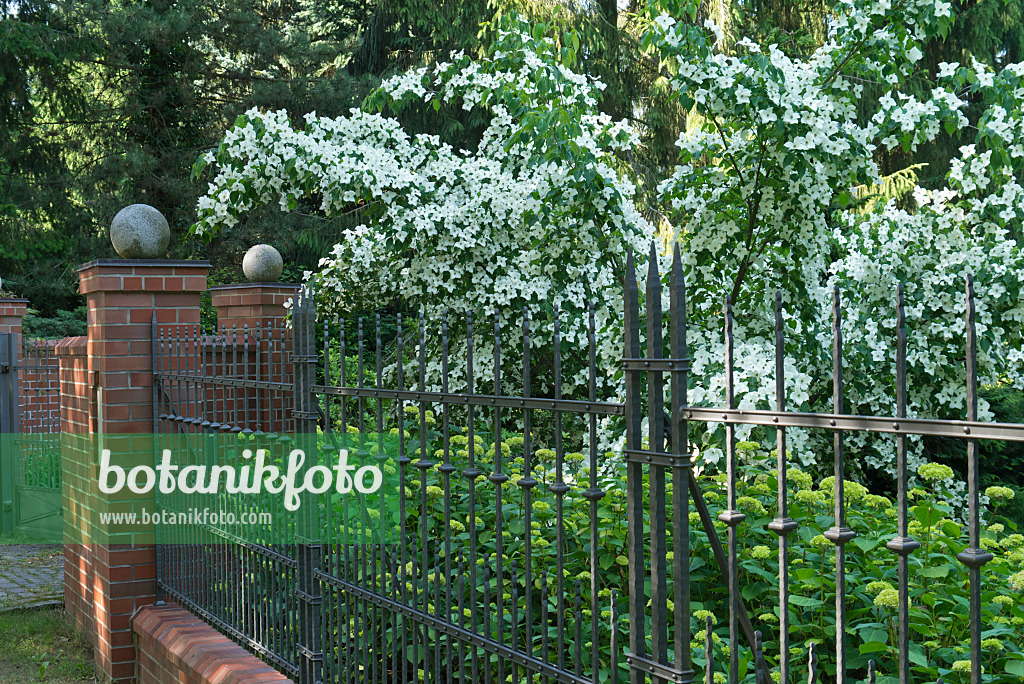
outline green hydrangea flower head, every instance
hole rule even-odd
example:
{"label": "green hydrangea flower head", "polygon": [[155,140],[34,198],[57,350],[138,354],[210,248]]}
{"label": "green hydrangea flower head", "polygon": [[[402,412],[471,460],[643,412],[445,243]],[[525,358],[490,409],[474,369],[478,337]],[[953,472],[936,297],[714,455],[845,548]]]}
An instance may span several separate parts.
{"label": "green hydrangea flower head", "polygon": [[704,624],[709,616],[712,618],[712,624],[715,624],[714,616],[712,612],[707,610],[699,610],[694,613],[694,617],[698,622],[700,624]]}
{"label": "green hydrangea flower head", "polygon": [[953,470],[947,465],[932,462],[928,462],[921,465],[918,469],[918,475],[924,480],[930,482],[937,482],[952,479],[954,476]]}
{"label": "green hydrangea flower head", "polygon": [[796,467],[792,467],[787,469],[786,473],[788,482],[791,482],[799,490],[810,490],[813,486],[813,481],[810,475]]}
{"label": "green hydrangea flower head", "polygon": [[894,589],[891,584],[885,581],[873,581],[868,584],[865,589],[867,593],[876,595],[886,590],[892,590]]}
{"label": "green hydrangea flower head", "polygon": [[875,509],[888,509],[892,507],[892,502],[886,497],[878,495],[869,494],[864,497],[864,504],[868,507]]}
{"label": "green hydrangea flower head", "polygon": [[757,545],[752,548],[750,554],[752,558],[761,560],[769,558],[771,554],[769,547],[761,545]]}
{"label": "green hydrangea flower head", "polygon": [[1001,640],[994,638],[987,639],[983,639],[981,644],[983,649],[986,651],[1002,651],[1004,647],[1003,643]]}
{"label": "green hydrangea flower head", "polygon": [[[869,493],[866,487],[858,483],[847,480],[843,480],[845,501],[849,503],[862,500]],[[834,499],[835,493],[835,477],[830,477],[822,480],[819,485],[819,489],[829,500]]]}
{"label": "green hydrangea flower head", "polygon": [[749,513],[762,515],[766,513],[766,510],[763,504],[755,498],[747,496],[744,496],[737,498],[736,503],[738,509],[745,511]]}
{"label": "green hydrangea flower head", "polygon": [[899,593],[894,589],[885,589],[876,596],[874,600],[874,605],[884,608],[894,609],[898,607],[899,603]]}
{"label": "green hydrangea flower head", "polygon": [[820,490],[802,489],[796,492],[795,499],[798,502],[804,504],[823,504],[825,501],[825,496]]}
{"label": "green hydrangea flower head", "polygon": [[999,486],[991,486],[986,489],[984,493],[990,500],[1001,501],[1007,501],[1012,500],[1015,496],[1015,491],[1009,487]]}

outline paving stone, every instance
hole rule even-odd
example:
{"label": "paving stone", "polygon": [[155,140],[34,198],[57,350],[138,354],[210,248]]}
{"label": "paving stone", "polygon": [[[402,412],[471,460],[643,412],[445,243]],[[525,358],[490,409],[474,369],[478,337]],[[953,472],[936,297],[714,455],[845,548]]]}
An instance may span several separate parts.
{"label": "paving stone", "polygon": [[61,545],[35,544],[0,544],[0,612],[11,610],[63,603],[63,553]]}

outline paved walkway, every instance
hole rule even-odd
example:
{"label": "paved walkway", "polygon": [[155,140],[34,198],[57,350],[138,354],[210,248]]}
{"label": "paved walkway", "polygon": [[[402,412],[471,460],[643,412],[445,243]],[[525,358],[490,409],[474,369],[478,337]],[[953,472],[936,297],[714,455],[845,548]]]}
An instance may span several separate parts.
{"label": "paved walkway", "polygon": [[61,545],[25,544],[0,544],[0,612],[14,609],[35,607],[63,602],[63,551]]}

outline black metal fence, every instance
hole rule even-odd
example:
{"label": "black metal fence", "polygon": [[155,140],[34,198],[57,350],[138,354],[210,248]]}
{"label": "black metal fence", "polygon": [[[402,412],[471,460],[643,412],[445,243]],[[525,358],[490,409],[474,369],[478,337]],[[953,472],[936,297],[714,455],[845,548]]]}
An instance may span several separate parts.
{"label": "black metal fence", "polygon": [[[711,622],[698,626],[691,612],[690,575],[698,525],[721,572],[729,643],[728,680],[792,681],[798,670],[820,678],[814,643],[804,662],[790,663],[789,610],[778,610],[779,624],[757,627],[745,611],[738,562],[739,527],[746,517],[737,503],[737,425],[761,425],[777,432],[777,515],[766,527],[778,535],[778,605],[790,606],[789,539],[799,524],[788,517],[786,430],[792,427],[832,432],[835,479],[834,511],[825,536],[834,547],[835,614],[830,633],[831,681],[848,682],[847,546],[856,535],[846,522],[844,432],[861,431],[894,435],[898,457],[898,533],[887,545],[898,558],[897,673],[900,684],[911,681],[909,559],[920,544],[909,536],[907,438],[916,434],[963,439],[969,462],[969,541],[958,557],[969,580],[971,682],[982,682],[982,568],[992,556],[982,547],[978,439],[1024,441],[1024,425],[978,423],[974,286],[966,280],[965,357],[969,409],[964,422],[906,418],[906,340],[902,287],[894,304],[898,319],[895,417],[845,415],[839,294],[835,292],[833,368],[834,414],[788,412],[784,400],[782,298],[776,298],[776,409],[762,412],[734,408],[732,305],[724,303],[726,406],[689,407],[685,288],[678,252],[670,272],[668,317],[661,310],[661,276],[651,258],[643,313],[632,255],[625,276],[624,350],[625,402],[599,397],[593,308],[588,323],[586,396],[563,397],[559,311],[554,307],[550,386],[535,392],[531,318],[522,319],[522,389],[515,396],[502,392],[502,324],[495,316],[398,319],[383,334],[381,318],[318,324],[312,299],[304,291],[294,305],[291,329],[224,330],[214,333],[154,326],[156,428],[198,455],[204,434],[231,433],[281,454],[291,446],[289,432],[329,453],[342,447],[397,478],[398,516],[388,521],[345,497],[292,514],[277,509],[274,526],[292,526],[289,543],[208,524],[175,529],[158,552],[159,588],[300,682],[680,682],[714,679]],[[715,520],[695,477],[687,438],[691,421],[724,424],[726,506]],[[621,417],[627,434],[624,454],[610,459],[598,452],[598,419]],[[492,373],[491,393],[474,392],[482,363]],[[608,563],[609,538],[625,525],[621,553]],[[693,634],[704,626],[706,645],[691,658]],[[625,466],[625,502],[610,474]],[[465,378],[467,390],[450,392],[449,377]],[[778,648],[763,654],[762,630]],[[483,359],[474,347],[483,340],[493,352]],[[855,674],[874,682],[874,663]],[[753,666],[741,677],[741,649]],[[720,543],[716,522],[728,529],[726,545]],[[693,657],[702,661],[704,675],[695,674]],[[184,506],[184,501],[164,500],[162,507]]]}

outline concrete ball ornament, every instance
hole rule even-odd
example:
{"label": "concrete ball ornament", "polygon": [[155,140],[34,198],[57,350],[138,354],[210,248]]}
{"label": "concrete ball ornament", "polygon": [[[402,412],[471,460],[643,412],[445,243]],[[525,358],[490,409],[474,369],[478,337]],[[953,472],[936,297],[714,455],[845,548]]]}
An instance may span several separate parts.
{"label": "concrete ball ornament", "polygon": [[152,259],[165,257],[170,238],[170,230],[166,219],[156,208],[145,204],[132,204],[120,210],[114,218],[110,227],[110,239],[117,253],[124,259]]}
{"label": "concrete ball ornament", "polygon": [[268,244],[257,244],[248,249],[244,257],[242,265],[245,276],[251,282],[277,282],[281,277],[283,270],[283,259],[278,250]]}

